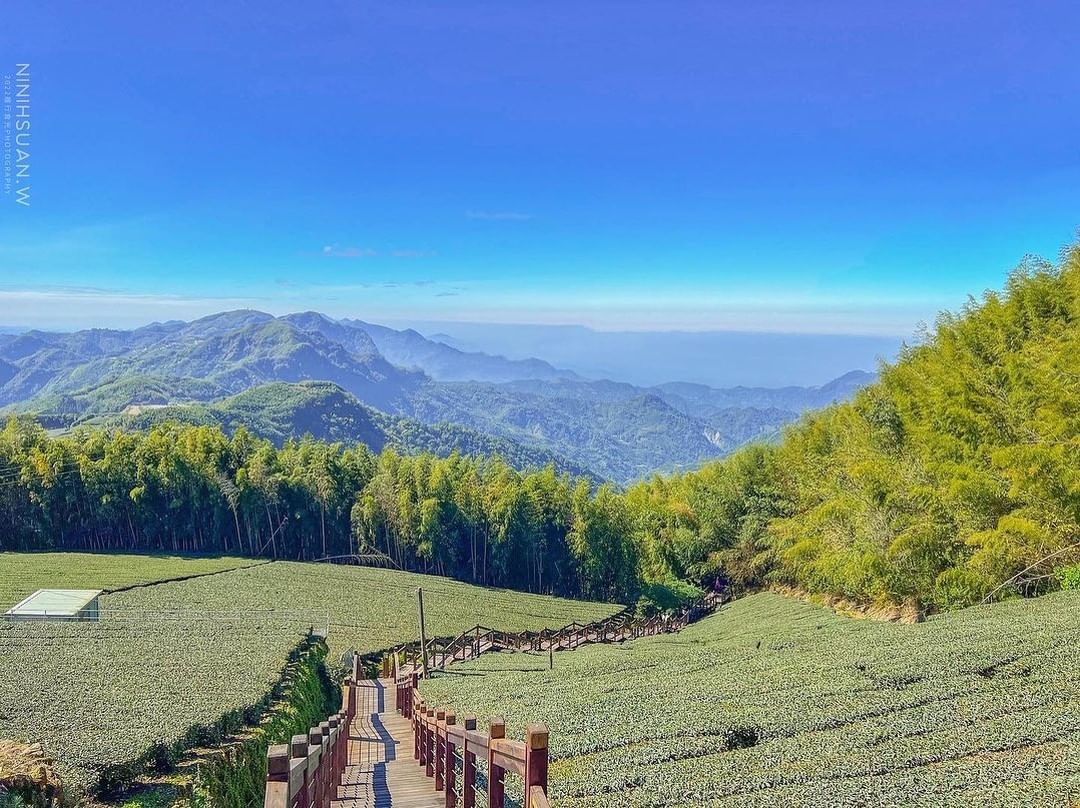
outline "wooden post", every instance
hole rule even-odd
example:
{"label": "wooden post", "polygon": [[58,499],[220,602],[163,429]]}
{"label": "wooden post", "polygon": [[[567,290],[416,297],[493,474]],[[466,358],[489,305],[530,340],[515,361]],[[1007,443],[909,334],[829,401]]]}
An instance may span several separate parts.
{"label": "wooden post", "polygon": [[[289,748],[290,752],[290,757],[295,760],[305,760],[308,754],[308,743],[307,736],[302,734],[292,736]],[[297,793],[296,800],[296,804],[305,806],[310,804],[309,792],[310,784],[308,777],[308,773],[305,766],[303,778],[301,785]]]}
{"label": "wooden post", "polygon": [[321,730],[314,728],[309,730],[308,737],[309,744],[308,763],[309,792],[312,806],[319,808],[323,805],[324,795],[324,787],[322,775],[322,764],[321,743],[322,739]]}
{"label": "wooden post", "polygon": [[489,730],[488,769],[488,808],[504,808],[504,784],[505,770],[495,764],[494,759],[494,744],[491,742],[505,737],[505,722],[502,717],[491,718]]}
{"label": "wooden post", "polygon": [[412,717],[414,736],[414,759],[422,766],[424,762],[423,757],[423,736],[421,726],[421,721],[424,714],[424,705],[421,701],[419,711],[414,709],[412,713]]}
{"label": "wooden post", "polygon": [[329,717],[328,722],[330,726],[332,745],[331,757],[333,764],[331,772],[332,794],[332,799],[336,798],[337,790],[343,774],[344,764],[342,753],[347,744],[346,740],[343,736],[344,730],[339,716],[334,715]]}
{"label": "wooden post", "polygon": [[418,600],[419,624],[422,664],[424,679],[428,678],[429,673],[428,669],[427,646],[425,624],[423,596],[422,588],[418,588],[417,592]]}
{"label": "wooden post", "polygon": [[539,785],[547,795],[548,787],[548,749],[549,733],[545,724],[529,724],[526,730],[525,745],[525,792],[527,801],[530,788]]}
{"label": "wooden post", "polygon": [[435,759],[434,786],[437,791],[443,790],[445,786],[444,776],[446,736],[445,721],[446,714],[444,710],[438,710],[435,716],[436,722],[434,726],[435,734]]}
{"label": "wooden post", "polygon": [[553,670],[553,648],[549,646],[549,670]]}
{"label": "wooden post", "polygon": [[448,712],[445,717],[445,725],[447,729],[445,744],[444,770],[445,774],[445,808],[454,808],[456,801],[456,773],[455,746],[449,734],[449,728],[456,726],[456,713]]}
{"label": "wooden post", "polygon": [[276,808],[288,808],[292,805],[294,796],[289,790],[289,747],[285,745],[273,745],[268,748],[267,755],[267,776],[266,780],[264,804]]}
{"label": "wooden post", "polygon": [[388,655],[384,655],[382,659],[382,678],[389,678],[390,674],[390,658]]}
{"label": "wooden post", "polygon": [[320,751],[320,774],[322,793],[322,808],[328,808],[332,797],[331,790],[331,773],[332,765],[329,744],[329,734],[330,730],[328,722],[324,721],[320,723],[318,727]]}
{"label": "wooden post", "polygon": [[435,766],[435,733],[434,729],[435,713],[434,708],[429,707],[426,711],[427,720],[424,721],[425,743],[426,752],[425,757],[425,773],[427,777],[433,777]]}
{"label": "wooden post", "polygon": [[348,765],[348,752],[349,740],[351,729],[351,724],[348,720],[347,716],[342,716],[339,722],[339,740],[340,752],[339,779],[339,785],[344,776],[345,770]]}
{"label": "wooden post", "polygon": [[466,738],[463,750],[463,771],[462,798],[463,808],[475,808],[476,754],[469,749],[467,733],[476,729],[476,720],[475,716],[466,715],[464,722],[464,726],[466,734]]}

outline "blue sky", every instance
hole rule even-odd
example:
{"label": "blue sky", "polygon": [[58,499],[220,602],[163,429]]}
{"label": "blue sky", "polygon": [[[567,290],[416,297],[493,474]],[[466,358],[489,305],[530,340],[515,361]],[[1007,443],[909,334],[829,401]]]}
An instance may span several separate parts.
{"label": "blue sky", "polygon": [[32,204],[27,210],[0,196],[0,323],[48,326],[125,325],[247,306],[279,313],[308,308],[377,321],[442,320],[585,324],[604,329],[720,329],[906,335],[921,321],[1001,281],[1026,252],[1054,256],[1080,226],[1080,64],[1074,48],[1080,13],[1073,3],[331,2],[140,3],[10,0],[0,12],[0,73],[29,61],[32,75]]}

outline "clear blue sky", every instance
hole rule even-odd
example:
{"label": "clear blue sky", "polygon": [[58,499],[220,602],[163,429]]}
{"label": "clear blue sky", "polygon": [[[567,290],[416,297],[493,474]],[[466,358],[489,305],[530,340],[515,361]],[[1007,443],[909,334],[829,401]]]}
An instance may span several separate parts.
{"label": "clear blue sky", "polygon": [[1075,3],[685,2],[145,2],[9,0],[0,13],[0,73],[23,61],[32,64],[32,201],[29,211],[0,196],[0,324],[119,326],[248,305],[277,313],[308,308],[380,321],[456,319],[501,322],[583,323],[604,328],[747,329],[908,335],[916,322],[1002,281],[1007,270],[1029,251],[1054,256],[1080,226],[1080,11]]}

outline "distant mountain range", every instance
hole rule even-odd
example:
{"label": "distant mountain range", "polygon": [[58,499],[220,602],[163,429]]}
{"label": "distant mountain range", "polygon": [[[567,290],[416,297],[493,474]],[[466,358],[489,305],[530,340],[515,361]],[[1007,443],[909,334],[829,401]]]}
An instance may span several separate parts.
{"label": "distant mountain range", "polygon": [[722,389],[744,382],[763,387],[818,384],[820,380],[838,377],[853,368],[876,367],[879,360],[893,361],[904,343],[901,336],[731,331],[621,331],[599,330],[580,325],[516,324],[434,321],[414,321],[407,324],[431,339],[462,350],[495,352],[508,358],[539,357],[555,366],[593,379],[608,378],[648,387],[675,381],[691,382]]}
{"label": "distant mountain range", "polygon": [[0,408],[37,414],[44,422],[58,426],[101,420],[138,426],[167,417],[234,428],[241,424],[278,442],[307,433],[330,440],[361,441],[377,450],[389,445],[405,451],[500,453],[519,466],[555,462],[560,467],[622,482],[655,472],[695,466],[755,439],[767,438],[804,411],[847,398],[874,376],[857,370],[820,387],[715,388],[683,382],[644,387],[607,380],[591,380],[538,359],[510,359],[476,351],[464,351],[411,330],[397,330],[356,320],[335,320],[311,311],[278,318],[260,311],[229,311],[191,322],[156,323],[129,331],[95,329],[72,333],[34,332],[0,335]]}

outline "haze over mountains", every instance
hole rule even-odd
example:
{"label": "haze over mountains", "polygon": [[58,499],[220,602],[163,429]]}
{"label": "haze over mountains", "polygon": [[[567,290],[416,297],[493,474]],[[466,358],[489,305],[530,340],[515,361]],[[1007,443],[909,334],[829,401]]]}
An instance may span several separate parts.
{"label": "haze over mountains", "polygon": [[674,381],[689,381],[714,387],[816,385],[856,368],[874,368],[878,359],[894,360],[903,341],[899,336],[868,334],[793,333],[750,331],[599,330],[579,325],[519,324],[431,321],[410,324],[432,339],[463,350],[495,352],[511,358],[536,356],[589,378],[611,378],[647,387]]}
{"label": "haze over mountains", "polygon": [[97,329],[68,333],[34,331],[0,335],[0,408],[38,414],[47,425],[67,426],[91,419],[138,425],[161,418],[178,418],[233,429],[242,424],[276,441],[308,433],[333,440],[362,441],[377,450],[390,445],[405,451],[500,453],[519,466],[553,462],[560,467],[622,482],[660,471],[695,466],[752,440],[770,436],[805,410],[845,399],[874,376],[856,370],[820,387],[726,388],[676,382],[646,387],[616,381],[591,379],[537,358],[511,359],[479,351],[465,351],[411,330],[398,330],[357,320],[335,320],[311,311],[279,317],[252,310],[227,311],[190,322],[156,323],[129,331]]}

